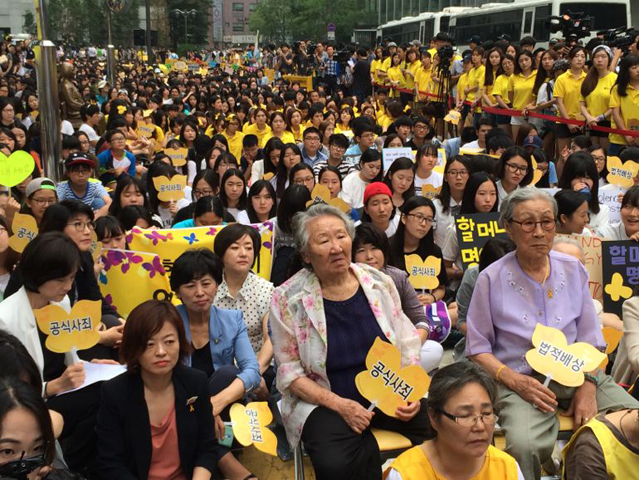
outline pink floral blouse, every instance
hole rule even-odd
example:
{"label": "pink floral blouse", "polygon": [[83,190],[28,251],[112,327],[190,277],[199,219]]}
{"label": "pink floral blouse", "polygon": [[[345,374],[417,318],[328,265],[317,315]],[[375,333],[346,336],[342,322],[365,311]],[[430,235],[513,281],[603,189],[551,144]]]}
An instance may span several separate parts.
{"label": "pink floral blouse", "polygon": [[[289,442],[293,448],[298,444],[306,419],[317,406],[306,402],[292,394],[289,389],[290,384],[304,375],[326,389],[331,389],[326,370],[327,346],[327,333],[321,288],[318,277],[310,270],[305,269],[298,273],[274,291],[271,302],[270,321],[275,357],[278,365],[277,376],[277,386],[282,394],[281,411]],[[378,323],[390,342],[399,349],[403,366],[415,364],[419,365],[420,353],[420,340],[416,329],[401,309],[401,302],[394,283],[390,277],[376,269],[362,264],[351,264],[351,269],[359,281]]]}

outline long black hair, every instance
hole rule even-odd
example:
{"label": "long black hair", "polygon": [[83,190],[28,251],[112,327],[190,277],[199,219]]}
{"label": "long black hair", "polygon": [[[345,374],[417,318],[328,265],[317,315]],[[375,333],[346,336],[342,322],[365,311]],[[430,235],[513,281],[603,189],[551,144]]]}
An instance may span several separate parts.
{"label": "long black hair", "polygon": [[453,162],[458,162],[462,164],[470,174],[471,168],[471,160],[467,157],[460,154],[449,159],[446,163],[444,169],[444,178],[441,190],[436,198],[439,199],[442,205],[442,213],[447,214],[450,209],[450,202],[452,195],[451,196],[450,186],[447,180],[449,169]]}
{"label": "long black hair", "polygon": [[[426,197],[418,196],[414,196],[406,201],[400,208],[403,221],[400,220],[395,234],[391,240],[391,265],[395,266],[404,264],[401,260],[404,255],[405,233],[406,228],[405,226],[406,216],[411,213],[414,209],[421,207],[427,207],[431,209],[433,213],[433,219],[436,219],[436,209],[432,201]],[[435,245],[434,238],[434,229],[431,227],[428,232],[420,241],[420,248],[423,247],[428,251],[432,250]]]}
{"label": "long black hair", "polygon": [[463,214],[467,214],[478,213],[475,204],[475,199],[477,191],[482,184],[488,181],[492,183],[495,189],[495,203],[490,211],[495,213],[498,209],[498,191],[497,186],[493,177],[485,172],[474,172],[469,178],[465,186],[460,213]]}
{"label": "long black hair", "polygon": [[265,189],[271,197],[273,201],[273,205],[269,213],[269,219],[275,217],[277,214],[277,202],[275,190],[270,182],[265,180],[258,180],[252,184],[249,190],[246,207],[246,212],[251,223],[261,223],[254,208],[252,202],[253,197],[259,194]]}
{"label": "long black hair", "polygon": [[558,187],[564,189],[572,189],[571,183],[573,179],[581,177],[589,177],[592,181],[593,185],[590,191],[589,208],[592,213],[598,214],[600,210],[600,206],[598,198],[599,176],[597,169],[591,154],[583,150],[571,154],[567,159],[563,169],[561,177],[558,183]]}

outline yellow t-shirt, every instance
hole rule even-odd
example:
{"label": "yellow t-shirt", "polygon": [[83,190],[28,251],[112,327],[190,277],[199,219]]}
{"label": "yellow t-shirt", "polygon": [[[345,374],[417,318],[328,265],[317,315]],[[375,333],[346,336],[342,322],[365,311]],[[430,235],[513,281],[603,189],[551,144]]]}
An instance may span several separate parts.
{"label": "yellow t-shirt", "polygon": [[[416,446],[401,454],[391,465],[384,474],[384,480],[388,475],[390,470],[393,469],[401,475],[402,480],[440,480],[444,479],[443,475],[437,472],[431,463],[421,446]],[[491,445],[490,444],[486,452],[484,464],[478,473],[469,480],[518,480],[518,466],[516,461],[513,457]]]}
{"label": "yellow t-shirt", "polygon": [[256,124],[245,124],[243,131],[244,135],[252,134],[258,136],[259,148],[263,148],[265,144],[264,138],[271,133],[271,128],[269,125],[265,125],[265,127],[263,130],[259,130]]}
{"label": "yellow t-shirt", "polygon": [[468,82],[466,88],[471,88],[477,86],[478,90],[474,92],[469,92],[467,96],[466,95],[466,100],[473,102],[477,98],[481,95],[481,84],[483,83],[485,76],[485,65],[481,65],[478,67],[473,67],[468,73]]}
{"label": "yellow t-shirt", "polygon": [[510,77],[505,74],[500,74],[494,81],[493,85],[492,94],[493,98],[496,96],[500,96],[505,103],[509,104],[509,98],[508,94],[509,90],[509,85]]}
{"label": "yellow t-shirt", "polygon": [[409,70],[412,74],[412,78],[410,75],[405,75],[406,88],[414,90],[415,83],[414,78],[418,70],[421,69],[421,62],[415,61],[405,66],[405,70]]}
{"label": "yellow t-shirt", "polygon": [[290,131],[292,133],[295,139],[295,143],[301,143],[303,140],[303,133],[306,127],[302,125],[299,126],[299,130],[298,132],[294,132],[290,130],[287,131]]}
{"label": "yellow t-shirt", "polygon": [[[415,74],[415,82],[419,91],[422,92],[432,93],[432,68],[425,70],[422,68],[418,68]],[[433,98],[421,95],[418,98],[419,101],[425,101]]]}
{"label": "yellow t-shirt", "polygon": [[[291,143],[296,143],[295,140],[294,135],[290,132],[285,130],[279,138],[284,144]],[[264,145],[274,136],[275,136],[272,131],[265,136],[263,141]]]}
{"label": "yellow t-shirt", "polygon": [[[626,129],[635,131],[639,131],[639,90],[634,89],[630,84],[626,90],[627,95],[621,98],[615,85],[611,90],[610,103],[611,108],[619,107],[621,116],[624,121]],[[625,145],[627,144],[624,136],[610,133],[609,137],[610,143]],[[613,118],[611,128],[617,128]]]}
{"label": "yellow t-shirt", "polygon": [[536,70],[533,70],[528,77],[524,77],[523,74],[514,74],[509,78],[508,91],[513,91],[513,98],[512,105],[515,110],[522,110],[528,105],[533,102],[534,98],[532,92],[536,76]]}
{"label": "yellow t-shirt", "polygon": [[575,119],[583,119],[579,106],[579,101],[581,86],[586,76],[586,72],[582,71],[578,77],[573,76],[571,72],[567,71],[558,77],[553,88],[553,96],[556,98],[562,98],[563,102],[568,118]]}
{"label": "yellow t-shirt", "polygon": [[234,134],[232,138],[226,131],[226,129],[222,134],[227,140],[229,147],[229,153],[234,155],[239,165],[242,154],[243,147],[242,142],[245,134],[239,131]]}
{"label": "yellow t-shirt", "polygon": [[[387,71],[388,78],[389,82],[398,82],[397,88],[406,88],[406,80],[404,74],[403,74],[401,65],[397,66],[390,67]],[[391,93],[393,97],[398,97],[400,93],[392,89]]]}
{"label": "yellow t-shirt", "polygon": [[381,84],[379,76],[378,78],[377,70],[382,68],[381,67],[382,62],[380,59],[376,59],[371,62],[370,70],[372,74],[374,83]]}
{"label": "yellow t-shirt", "polygon": [[614,85],[617,78],[617,74],[613,72],[609,72],[605,77],[599,78],[595,89],[584,99],[580,92],[579,101],[581,102],[585,102],[588,111],[592,116],[596,117],[605,113],[609,108],[611,90]]}
{"label": "yellow t-shirt", "polygon": [[457,85],[457,89],[458,101],[462,99],[462,101],[466,99],[466,95],[464,93],[465,88],[468,86],[469,76],[469,72],[465,72],[459,77]]}

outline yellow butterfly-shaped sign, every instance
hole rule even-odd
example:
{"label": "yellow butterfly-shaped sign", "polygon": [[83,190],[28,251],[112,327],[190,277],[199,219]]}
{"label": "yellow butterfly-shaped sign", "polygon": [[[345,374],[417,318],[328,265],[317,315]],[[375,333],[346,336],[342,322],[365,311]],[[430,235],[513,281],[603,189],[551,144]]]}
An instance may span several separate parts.
{"label": "yellow butterfly-shaped sign", "polygon": [[144,137],[148,139],[152,138],[152,137],[156,130],[156,126],[153,124],[138,124],[137,132],[139,135]]}
{"label": "yellow butterfly-shaped sign", "polygon": [[355,379],[357,389],[363,397],[370,401],[386,415],[395,417],[398,406],[405,406],[409,402],[419,401],[425,394],[430,384],[430,379],[426,372],[419,365],[410,365],[402,368],[400,352],[395,346],[382,340],[378,336],[366,356],[366,364],[367,370],[358,374]]}
{"label": "yellow butterfly-shaped sign", "polygon": [[4,153],[0,152],[0,185],[11,187],[18,185],[33,173],[35,166],[35,162],[32,156],[26,151],[19,150],[14,152],[8,157]]}
{"label": "yellow butterfly-shaped sign", "polygon": [[448,114],[444,117],[444,121],[447,122],[451,123],[457,126],[461,119],[461,114],[458,110],[453,109],[448,112]]}
{"label": "yellow butterfly-shaped sign", "polygon": [[101,322],[101,301],[81,300],[75,304],[70,312],[58,305],[51,304],[34,312],[39,329],[47,336],[45,345],[48,350],[57,353],[65,353],[73,349],[82,350],[90,348],[97,344],[100,339],[98,328]]}
{"label": "yellow butterfly-shaped sign", "polygon": [[176,167],[185,165],[187,162],[188,152],[188,148],[178,148],[176,149],[172,148],[168,148],[164,150],[165,154],[170,157],[173,166]]}
{"label": "yellow butterfly-shaped sign", "polygon": [[33,216],[25,214],[15,213],[12,225],[12,231],[15,233],[9,239],[9,246],[15,251],[19,253],[23,252],[29,242],[33,240],[38,233],[38,229],[36,221]]}
{"label": "yellow butterfly-shaped sign", "polygon": [[442,266],[442,259],[434,256],[429,256],[424,260],[417,254],[405,255],[406,270],[409,274],[409,280],[411,284],[415,289],[422,290],[427,289],[431,290],[437,288],[439,285],[438,275],[440,274]]}
{"label": "yellow butterfly-shaped sign", "polygon": [[307,208],[316,203],[324,203],[335,207],[345,213],[350,212],[351,208],[346,202],[339,198],[331,198],[329,189],[324,185],[316,184],[311,194],[311,200],[307,202]]}
{"label": "yellow butterfly-shaped sign", "polygon": [[158,193],[158,199],[161,201],[169,201],[174,200],[176,201],[184,198],[185,194],[184,190],[187,183],[187,175],[175,175],[169,179],[165,176],[153,177],[153,183]]}
{"label": "yellow butterfly-shaped sign", "polygon": [[117,108],[118,114],[123,115],[127,112],[128,109],[127,106],[123,105],[118,105]]}
{"label": "yellow butterfly-shaped sign", "polygon": [[608,182],[614,185],[625,188],[631,188],[634,184],[634,179],[637,175],[639,171],[639,163],[629,160],[623,163],[619,157],[608,157],[607,162],[607,166],[609,173],[606,178]]}
{"label": "yellow butterfly-shaped sign", "polygon": [[93,260],[96,261],[101,257],[103,246],[102,242],[98,242],[97,235],[95,231],[93,231],[92,234],[92,240],[90,252],[91,252]]}
{"label": "yellow butterfly-shaped sign", "polygon": [[632,295],[632,288],[624,285],[624,279],[620,273],[614,273],[611,278],[611,282],[605,286],[604,290],[610,297],[612,301],[617,302],[621,298],[629,299]]}
{"label": "yellow butterfly-shaped sign", "polygon": [[532,164],[533,170],[533,177],[532,184],[535,185],[540,181],[544,174],[544,172],[543,172],[538,169],[538,165],[536,160],[535,159],[531,157]]}
{"label": "yellow butterfly-shaped sign", "polygon": [[532,340],[534,347],[526,353],[525,358],[532,368],[543,375],[549,376],[556,382],[568,387],[578,387],[584,383],[584,372],[589,372],[595,370],[605,358],[605,354],[601,352],[591,345],[584,342],[578,342],[568,346],[564,333],[558,329],[537,324],[533,334]]}
{"label": "yellow butterfly-shaped sign", "polygon": [[269,173],[265,173],[262,178],[263,180],[270,181],[275,175],[274,173],[270,172]]}
{"label": "yellow butterfly-shaped sign", "polygon": [[441,190],[441,187],[434,188],[433,185],[429,184],[424,184],[421,188],[421,195],[426,198],[433,200],[438,195]]}
{"label": "yellow butterfly-shaped sign", "polygon": [[233,434],[243,446],[248,446],[252,444],[259,450],[273,456],[277,456],[277,439],[275,435],[267,426],[273,421],[273,417],[267,402],[252,402],[245,406],[238,403],[233,404],[230,409],[230,416],[233,426]]}

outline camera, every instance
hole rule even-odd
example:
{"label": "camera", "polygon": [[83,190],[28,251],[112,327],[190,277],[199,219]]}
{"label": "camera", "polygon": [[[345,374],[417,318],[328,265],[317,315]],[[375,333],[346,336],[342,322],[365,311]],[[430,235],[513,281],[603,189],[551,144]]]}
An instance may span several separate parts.
{"label": "camera", "polygon": [[451,62],[454,56],[454,51],[453,47],[449,45],[445,45],[437,50],[437,54],[439,57],[440,62],[439,64],[440,70],[450,70]]}
{"label": "camera", "polygon": [[557,33],[561,31],[565,39],[573,38],[580,39],[590,35],[592,23],[592,17],[584,15],[583,11],[574,13],[569,11],[560,16],[551,16],[549,22],[551,33]]}
{"label": "camera", "polygon": [[602,40],[605,45],[618,48],[625,50],[634,43],[635,39],[639,34],[639,31],[631,27],[629,28],[624,26],[619,28],[601,31],[597,32],[597,36]]}
{"label": "camera", "polygon": [[0,466],[0,480],[10,479],[17,480],[26,480],[28,475],[35,470],[41,467],[45,466],[46,462],[43,455],[39,455],[27,458],[23,458],[9,462]]}

